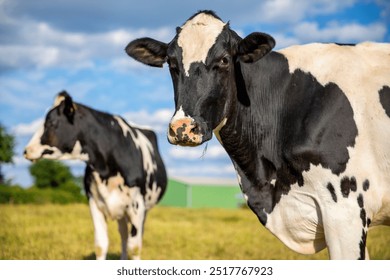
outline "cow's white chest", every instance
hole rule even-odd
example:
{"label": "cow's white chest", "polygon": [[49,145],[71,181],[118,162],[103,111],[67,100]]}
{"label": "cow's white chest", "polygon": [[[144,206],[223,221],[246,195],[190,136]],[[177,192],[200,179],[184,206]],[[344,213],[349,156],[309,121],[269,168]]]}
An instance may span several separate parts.
{"label": "cow's white chest", "polygon": [[[353,156],[345,172],[339,175],[335,175],[328,169],[319,166],[311,165],[309,171],[303,172],[304,186],[292,185],[290,191],[287,195],[283,195],[272,211],[268,214],[266,227],[289,247],[298,252],[306,254],[311,254],[322,250],[326,245],[325,236],[351,236],[349,242],[353,244],[359,244],[361,235],[357,234],[350,234],[351,229],[355,229],[360,233],[363,227],[361,217],[362,208],[358,201],[359,196],[362,198],[366,217],[372,221],[371,225],[376,224],[375,215],[380,207],[378,203],[380,194],[373,188],[381,183],[381,177],[379,172],[375,172],[375,168],[369,168],[365,170],[359,170],[356,166],[357,162],[353,159],[358,156]],[[344,178],[356,180],[356,189],[348,191],[347,195],[342,192],[341,183]],[[367,179],[372,187],[365,191],[363,185]]]}
{"label": "cow's white chest", "polygon": [[103,212],[106,217],[116,220],[122,218],[125,214],[128,208],[131,207],[132,193],[131,195],[132,190],[124,184],[124,179],[118,174],[117,176],[111,177],[107,180],[102,180],[98,174],[99,173],[94,172],[93,175],[94,180],[90,187],[92,197],[95,201],[99,209]]}
{"label": "cow's white chest", "polygon": [[[311,254],[322,250],[325,246],[325,242],[322,217],[321,214],[321,207],[318,201],[318,195],[313,189],[313,184],[305,184],[302,188],[296,184],[291,187],[290,192],[286,195],[282,195],[281,199],[270,214],[267,214],[267,220],[266,227],[285,244],[292,249],[298,252],[306,254]],[[331,198],[328,191],[329,201]]]}

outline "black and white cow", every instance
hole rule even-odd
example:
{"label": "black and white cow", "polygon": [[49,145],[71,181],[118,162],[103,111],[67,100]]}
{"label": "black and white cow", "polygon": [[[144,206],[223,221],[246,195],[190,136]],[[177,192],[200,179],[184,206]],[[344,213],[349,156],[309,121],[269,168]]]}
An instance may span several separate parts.
{"label": "black and white cow", "polygon": [[79,159],[87,163],[84,180],[86,193],[88,197],[91,215],[93,220],[95,235],[95,247],[97,259],[105,259],[109,243],[106,222],[107,218],[117,220],[122,244],[122,250],[121,259],[127,259],[127,248],[132,259],[139,259],[142,246],[142,238],[146,214],[161,198],[165,191],[167,183],[167,177],[164,165],[158,150],[156,135],[153,131],[136,127],[128,124],[121,117],[97,111],[81,104],[73,102],[71,97],[65,92],[61,92],[56,98],[53,108],[48,112],[43,126],[35,134],[25,149],[25,157],[30,160],[35,160],[42,158],[62,160],[67,159]]}
{"label": "black and white cow", "polygon": [[210,139],[214,133],[229,155],[237,172],[238,181],[250,207],[263,225],[294,251],[306,254],[317,252],[328,246],[330,259],[367,259],[366,242],[368,228],[377,225],[390,225],[390,45],[366,42],[357,45],[313,44],[291,47],[278,51],[272,51],[276,41],[269,35],[255,32],[242,39],[211,11],[201,11],[193,16],[177,29],[177,36],[168,44],[148,38],[133,40],[126,48],[126,53],[138,61],[152,66],[161,67],[167,61],[173,81],[176,111],[169,125],[168,138],[170,143],[187,146],[199,145]]}

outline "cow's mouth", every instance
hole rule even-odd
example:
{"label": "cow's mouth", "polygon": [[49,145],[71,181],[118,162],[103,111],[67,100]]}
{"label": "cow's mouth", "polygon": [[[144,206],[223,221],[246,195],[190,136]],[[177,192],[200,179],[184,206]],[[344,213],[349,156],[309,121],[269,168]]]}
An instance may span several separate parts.
{"label": "cow's mouth", "polygon": [[55,152],[54,151],[47,149],[46,149],[42,152],[41,156],[47,155],[51,155]]}

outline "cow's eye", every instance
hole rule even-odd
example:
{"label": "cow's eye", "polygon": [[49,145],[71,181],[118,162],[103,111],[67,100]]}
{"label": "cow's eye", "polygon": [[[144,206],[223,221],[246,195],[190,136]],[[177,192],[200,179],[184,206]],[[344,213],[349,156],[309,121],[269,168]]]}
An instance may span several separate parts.
{"label": "cow's eye", "polygon": [[224,56],[218,60],[214,67],[214,69],[218,69],[223,70],[229,69],[228,68],[230,64],[230,61],[229,56],[225,55],[227,56]]}
{"label": "cow's eye", "polygon": [[220,62],[221,66],[227,66],[229,63],[229,58],[226,56],[222,58]]}

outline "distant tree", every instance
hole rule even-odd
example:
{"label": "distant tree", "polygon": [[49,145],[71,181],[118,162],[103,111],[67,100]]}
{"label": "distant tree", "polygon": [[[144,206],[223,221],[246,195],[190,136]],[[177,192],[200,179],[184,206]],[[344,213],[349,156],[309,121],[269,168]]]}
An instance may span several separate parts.
{"label": "distant tree", "polygon": [[14,136],[10,134],[7,133],[4,127],[0,124],[0,184],[4,184],[4,177],[1,170],[1,164],[6,163],[12,163],[12,159],[14,155],[14,151],[13,151],[15,144]]}
{"label": "distant tree", "polygon": [[68,166],[59,161],[45,159],[41,159],[34,163],[29,168],[31,174],[34,178],[35,186],[42,189],[45,188],[58,188],[62,186],[68,186],[71,182],[71,184],[75,185],[73,176]]}

